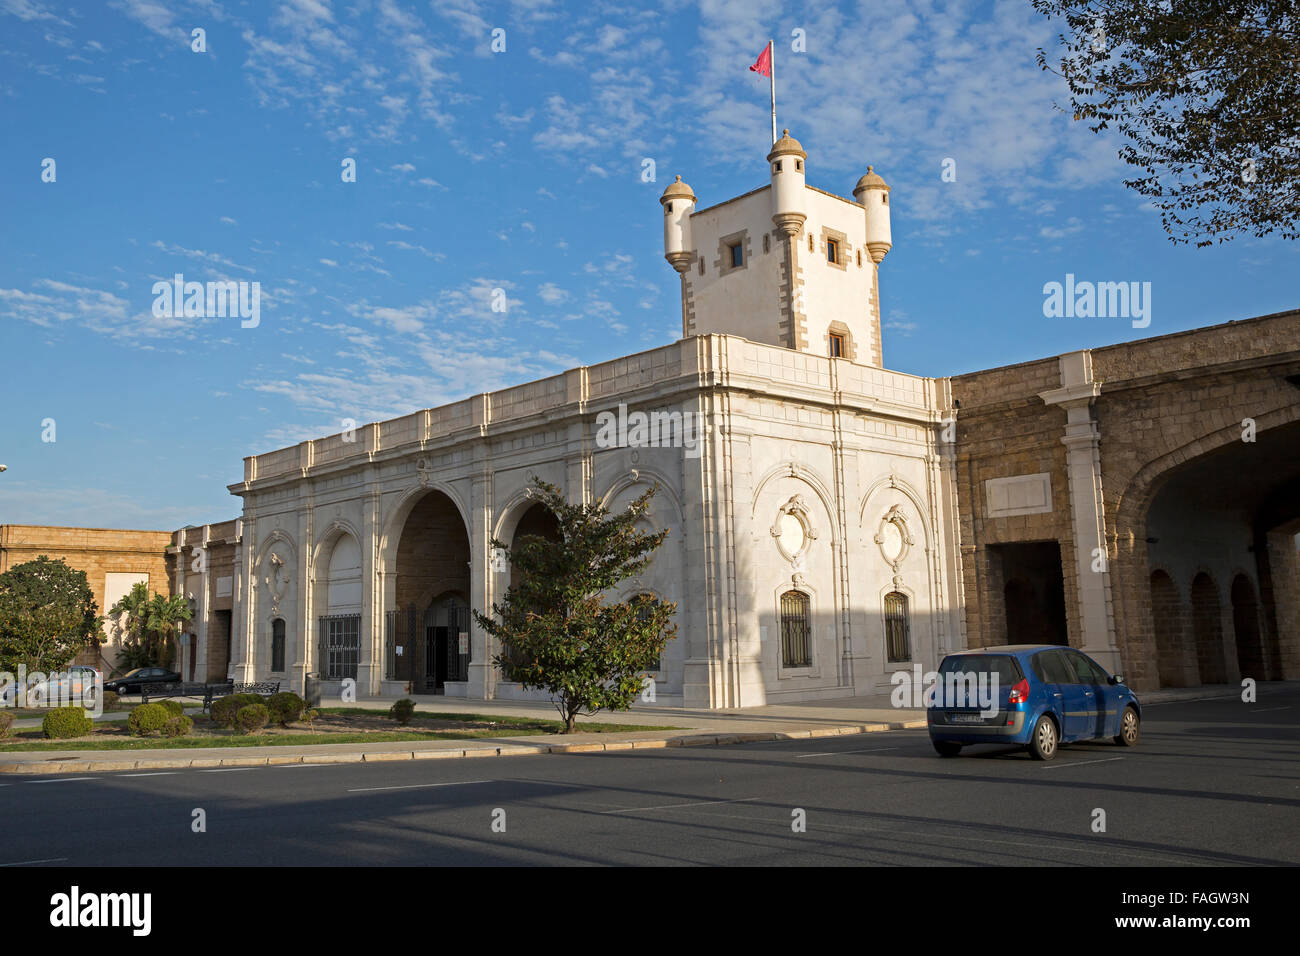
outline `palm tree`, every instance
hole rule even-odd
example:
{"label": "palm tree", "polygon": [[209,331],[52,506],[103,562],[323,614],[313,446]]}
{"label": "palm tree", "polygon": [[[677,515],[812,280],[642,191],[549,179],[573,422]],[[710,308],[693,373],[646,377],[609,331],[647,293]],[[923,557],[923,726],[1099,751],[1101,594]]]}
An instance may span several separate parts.
{"label": "palm tree", "polygon": [[193,614],[186,599],[181,594],[168,597],[156,593],[148,604],[148,629],[157,636],[160,649],[167,655],[163,665],[169,665],[174,658],[175,652],[171,639],[180,624],[190,620]]}
{"label": "palm tree", "polygon": [[122,623],[124,633],[122,649],[119,655],[119,664],[126,669],[149,666],[169,666],[174,657],[174,650],[169,639],[179,623],[191,619],[192,613],[186,600],[180,596],[149,595],[147,584],[141,582],[134,585],[129,593],[112,606],[109,613],[126,615]]}

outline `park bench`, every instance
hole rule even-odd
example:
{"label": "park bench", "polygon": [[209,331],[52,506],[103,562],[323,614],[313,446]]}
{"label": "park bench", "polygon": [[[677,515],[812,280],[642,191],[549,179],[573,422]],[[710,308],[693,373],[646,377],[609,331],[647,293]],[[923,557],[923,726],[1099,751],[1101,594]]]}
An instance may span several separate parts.
{"label": "park bench", "polygon": [[209,712],[214,699],[238,693],[253,693],[268,697],[279,692],[280,681],[272,681],[237,683],[229,681],[214,683],[180,682],[141,687],[142,703],[147,704],[152,699],[156,700],[183,697],[203,698],[203,711]]}

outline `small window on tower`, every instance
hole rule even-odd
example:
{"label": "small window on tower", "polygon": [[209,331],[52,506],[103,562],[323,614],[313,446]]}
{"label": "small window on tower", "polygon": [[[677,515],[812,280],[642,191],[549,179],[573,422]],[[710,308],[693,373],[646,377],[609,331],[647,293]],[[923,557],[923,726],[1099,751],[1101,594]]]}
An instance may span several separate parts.
{"label": "small window on tower", "polygon": [[808,245],[809,251],[815,251],[815,243],[814,238],[810,232],[808,239]]}
{"label": "small window on tower", "polygon": [[797,158],[795,162],[796,164],[796,171],[802,171],[802,161]]}
{"label": "small window on tower", "polygon": [[763,239],[763,252],[767,254],[770,250],[770,238],[768,234],[764,234]]}
{"label": "small window on tower", "polygon": [[729,246],[731,265],[732,268],[740,268],[743,264],[743,249],[740,243]]}
{"label": "small window on tower", "polygon": [[670,202],[665,205],[666,214],[672,214],[672,203]]}
{"label": "small window on tower", "polygon": [[831,357],[839,358],[843,358],[845,354],[845,346],[843,334],[837,333],[830,333],[829,338],[829,352]]}
{"label": "small window on tower", "polygon": [[839,245],[838,240],[832,239],[826,239],[826,249],[827,261],[831,263],[839,263]]}
{"label": "small window on tower", "polygon": [[856,259],[857,257],[857,266],[860,267],[862,266],[862,258],[860,249],[859,251],[858,249]]}
{"label": "small window on tower", "polygon": [[774,163],[773,168],[773,173],[780,173],[782,169],[782,162],[778,160]]}

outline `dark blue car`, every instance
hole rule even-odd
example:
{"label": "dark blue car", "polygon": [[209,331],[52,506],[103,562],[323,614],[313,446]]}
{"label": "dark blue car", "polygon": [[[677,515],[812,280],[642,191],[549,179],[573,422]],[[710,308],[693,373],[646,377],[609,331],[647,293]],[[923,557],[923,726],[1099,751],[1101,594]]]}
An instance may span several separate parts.
{"label": "dark blue car", "polygon": [[948,655],[941,663],[932,700],[927,700],[927,721],[932,743],[941,757],[957,756],[964,745],[995,744],[1024,746],[1036,760],[1052,760],[1062,742],[1110,738],[1122,746],[1134,747],[1140,738],[1140,704],[1121,676],[1112,676],[1094,660],[1076,649],[1051,645],[1008,645],[969,650]]}

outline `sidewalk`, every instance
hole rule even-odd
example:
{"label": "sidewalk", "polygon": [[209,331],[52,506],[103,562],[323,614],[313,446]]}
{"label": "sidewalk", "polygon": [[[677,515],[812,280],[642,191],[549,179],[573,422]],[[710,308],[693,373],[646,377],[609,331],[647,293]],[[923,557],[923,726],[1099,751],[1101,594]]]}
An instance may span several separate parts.
{"label": "sidewalk", "polygon": [[[925,728],[925,710],[893,708],[885,695],[770,705],[740,710],[715,711],[647,705],[634,706],[630,712],[604,713],[579,720],[605,723],[671,725],[681,730],[616,733],[578,733],[562,736],[509,736],[423,742],[399,742],[119,751],[52,751],[0,752],[0,774],[59,774],[113,771],[235,767],[578,753],[685,746],[708,746]],[[473,713],[556,719],[556,709],[548,703],[505,700],[478,701],[438,696],[411,696],[417,703],[417,713]],[[1157,691],[1138,695],[1143,705],[1240,696],[1241,689],[1234,684]],[[395,698],[363,698],[346,706],[386,711]],[[1260,684],[1261,696],[1270,685]]]}

